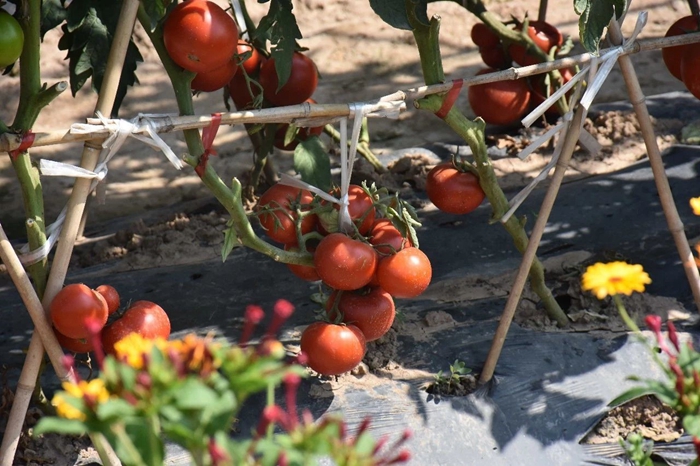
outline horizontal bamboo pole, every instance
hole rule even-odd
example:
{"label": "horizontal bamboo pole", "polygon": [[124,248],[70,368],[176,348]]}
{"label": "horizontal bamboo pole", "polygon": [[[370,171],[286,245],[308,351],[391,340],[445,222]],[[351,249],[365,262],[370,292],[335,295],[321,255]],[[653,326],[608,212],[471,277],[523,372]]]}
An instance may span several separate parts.
{"label": "horizontal bamboo pole", "polygon": [[[315,118],[320,120],[347,117],[351,116],[352,110],[349,104],[305,104],[266,109],[225,113],[221,115],[221,124],[229,125],[248,124],[284,123]],[[590,52],[574,56],[538,64],[470,77],[463,80],[464,87],[505,80],[512,80],[560,69],[589,63],[594,57]],[[109,129],[101,128],[91,132],[80,134],[63,129],[47,132],[35,132],[32,147],[39,147],[52,145],[105,139],[110,133]],[[447,92],[454,86],[450,82],[396,91],[373,102],[376,110],[388,109],[388,102],[415,100],[429,95]],[[700,42],[700,32],[684,35],[651,39],[639,39],[622,55],[626,55]],[[168,133],[190,129],[205,128],[211,124],[212,116],[205,115],[158,118],[154,120],[158,123],[155,129],[159,133]],[[19,147],[23,136],[12,133],[5,133],[0,136],[0,152],[12,151]],[[602,49],[600,55],[605,54],[608,49]],[[96,124],[100,120],[88,120]]]}

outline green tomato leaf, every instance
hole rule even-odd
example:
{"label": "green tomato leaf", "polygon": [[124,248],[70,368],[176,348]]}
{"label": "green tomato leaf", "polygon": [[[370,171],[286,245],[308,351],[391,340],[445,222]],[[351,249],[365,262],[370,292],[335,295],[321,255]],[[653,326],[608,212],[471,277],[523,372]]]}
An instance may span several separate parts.
{"label": "green tomato leaf", "polygon": [[325,191],[329,191],[331,187],[330,159],[326,149],[318,137],[314,136],[302,142],[295,148],[294,155],[294,168],[301,176],[302,180]]}
{"label": "green tomato leaf", "polygon": [[[155,29],[158,23],[165,15],[167,7],[171,2],[168,0],[142,0],[141,2],[150,20],[150,27],[152,32]],[[175,2],[172,2],[172,5],[175,6]]]}
{"label": "green tomato leaf", "polygon": [[574,10],[577,15],[581,15],[589,6],[589,3],[593,0],[574,0]]}
{"label": "green tomato leaf", "polygon": [[56,417],[43,417],[33,429],[33,435],[36,436],[46,433],[52,432],[69,435],[80,435],[87,432],[87,427],[84,422],[77,420],[73,420]]}
{"label": "green tomato leaf", "polygon": [[234,249],[240,246],[238,239],[238,235],[236,230],[232,222],[227,227],[224,233],[224,243],[222,249],[222,262],[225,262],[227,258]]}
{"label": "green tomato leaf", "polygon": [[[585,7],[580,10],[579,29],[580,40],[585,49],[593,53],[597,53],[599,49],[599,43],[605,30],[613,16],[619,19],[627,7],[627,0],[587,0]],[[576,0],[575,7],[577,11],[584,6],[583,0]]]}
{"label": "green tomato leaf", "polygon": [[41,31],[40,33],[42,41],[47,32],[52,29],[53,29],[65,21],[67,16],[67,11],[64,7],[61,0],[43,0],[41,6]]}
{"label": "green tomato leaf", "polygon": [[642,386],[629,389],[608,403],[608,407],[613,408],[619,406],[632,400],[646,395],[655,394],[652,388],[647,386]]}
{"label": "green tomato leaf", "polygon": [[406,4],[405,0],[370,0],[370,6],[374,11],[384,22],[397,29],[412,30],[406,10]]}

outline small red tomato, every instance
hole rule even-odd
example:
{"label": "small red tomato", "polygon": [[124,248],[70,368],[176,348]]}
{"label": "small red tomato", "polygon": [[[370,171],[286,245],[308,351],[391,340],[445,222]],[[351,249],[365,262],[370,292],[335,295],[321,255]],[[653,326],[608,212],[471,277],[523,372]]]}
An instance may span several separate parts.
{"label": "small red tomato", "polygon": [[378,253],[385,255],[393,254],[405,247],[411,246],[411,242],[408,238],[404,238],[399,231],[390,220],[383,218],[375,220],[369,232],[369,241]]}
{"label": "small red tomato", "polygon": [[318,85],[318,72],[314,63],[310,58],[299,52],[294,52],[292,60],[291,73],[286,83],[278,90],[279,83],[275,66],[275,59],[271,58],[261,65],[259,79],[260,83],[264,90],[264,98],[275,106],[283,106],[300,104],[310,98]]}
{"label": "small red tomato", "polygon": [[682,80],[689,92],[697,98],[700,99],[700,45],[696,43],[687,45],[681,61],[681,76]]}
{"label": "small red tomato", "polygon": [[467,214],[476,209],[484,200],[485,194],[480,185],[478,177],[470,172],[462,172],[456,169],[451,162],[436,165],[428,174],[426,180],[426,191],[429,198],[438,209],[451,214]]}
{"label": "small red tomato", "polygon": [[[395,318],[395,305],[391,295],[379,287],[375,287],[366,292],[358,291],[344,291],[337,300],[337,308],[340,312],[344,323],[357,326],[362,332],[368,342],[381,338],[391,327]],[[336,312],[332,309],[338,292],[334,292],[329,299],[326,308],[329,318],[335,320]]]}
{"label": "small red tomato", "polygon": [[377,264],[377,254],[371,246],[363,242],[351,238],[341,233],[332,233],[321,240],[314,254],[314,263],[319,277],[332,288],[340,290],[353,290],[358,289],[368,284],[374,275]]}
{"label": "small red tomato", "polygon": [[[683,80],[681,73],[681,62],[686,51],[690,44],[679,46],[662,48],[662,57],[665,64],[670,73],[679,80]],[[680,18],[670,26],[665,35],[667,37],[682,35],[700,30],[700,16],[695,16],[691,15]]]}
{"label": "small red tomato", "polygon": [[300,345],[302,352],[306,354],[309,367],[320,374],[325,375],[339,375],[349,371],[360,363],[366,352],[366,340],[361,331],[355,325],[338,325],[325,322],[315,322],[307,327],[302,334]]}
{"label": "small red tomato", "polygon": [[239,66],[242,67],[249,76],[256,76],[263,61],[262,56],[253,45],[241,39],[239,39],[237,47],[237,61],[239,62]]}
{"label": "small red tomato", "polygon": [[[523,78],[515,80],[500,81],[470,86],[468,90],[468,99],[471,107],[475,114],[483,118],[485,122],[496,125],[510,125],[519,120],[527,111],[531,93],[526,80]],[[478,72],[477,75],[495,72],[495,69],[485,69]]]}
{"label": "small red tomato", "polygon": [[143,338],[150,339],[161,338],[166,339],[170,336],[171,326],[167,313],[158,305],[149,301],[137,301],[124,313],[122,317],[105,327],[102,336],[102,344],[106,353],[110,354],[114,354],[114,344],[121,340],[132,333],[139,333]]}
{"label": "small red tomato", "polygon": [[105,300],[107,304],[108,309],[108,313],[111,315],[119,309],[120,305],[120,297],[116,289],[109,285],[104,284],[97,287],[95,291],[102,295]]}
{"label": "small red tomato", "polygon": [[[292,273],[298,277],[306,281],[317,281],[321,279],[318,274],[314,266],[308,266],[292,264],[286,264]],[[295,252],[299,250],[298,245],[294,244],[288,244],[283,248],[287,251],[293,251]],[[308,246],[307,251],[313,254],[316,248],[315,246]]]}
{"label": "small red tomato", "polygon": [[380,286],[391,295],[398,298],[411,298],[419,295],[429,286],[432,275],[432,268],[428,257],[420,250],[414,247],[403,249],[403,250],[394,255],[385,257],[380,261],[378,268],[378,277]]}
{"label": "small red tomato", "polygon": [[[269,188],[260,198],[256,207],[259,220],[267,235],[274,241],[285,244],[297,243],[295,221],[298,217],[293,209],[296,204],[306,205],[312,202],[313,196],[309,191],[277,183]],[[315,214],[305,216],[301,222],[301,233],[305,234],[313,230],[316,225],[317,218]]]}
{"label": "small red tomato", "polygon": [[50,316],[53,324],[57,331],[70,338],[77,339],[84,339],[88,337],[89,333],[86,327],[86,321],[92,318],[103,325],[107,322],[108,314],[108,305],[102,295],[83,284],[70,284],[63,288],[54,298],[49,307]]}
{"label": "small red tomato", "polygon": [[233,58],[227,62],[222,66],[210,71],[198,73],[192,81],[191,84],[191,89],[195,91],[208,92],[213,92],[223,88],[225,86],[231,81],[236,74],[238,69],[235,58]]}
{"label": "small red tomato", "polygon": [[[528,35],[533,41],[539,49],[547,53],[555,46],[560,47],[563,43],[563,36],[559,30],[554,26],[544,21],[536,21],[529,21]],[[521,45],[517,44],[512,44],[509,49],[510,55],[515,62],[522,66],[535,64],[539,62],[536,56],[528,54],[525,48]],[[518,28],[521,30],[522,26]]]}
{"label": "small red tomato", "polygon": [[61,347],[69,351],[76,353],[88,353],[94,349],[89,339],[76,339],[70,338],[62,334],[54,329],[54,333]]}

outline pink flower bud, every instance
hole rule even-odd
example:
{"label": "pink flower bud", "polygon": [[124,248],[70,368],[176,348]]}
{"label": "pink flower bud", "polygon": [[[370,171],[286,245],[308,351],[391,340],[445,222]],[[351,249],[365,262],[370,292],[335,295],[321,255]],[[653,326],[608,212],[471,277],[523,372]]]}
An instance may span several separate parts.
{"label": "pink flower bud", "polygon": [[253,305],[247,305],[245,313],[243,330],[238,344],[242,347],[246,345],[250,339],[257,325],[264,317],[264,311],[259,306]]}
{"label": "pink flower bud", "polygon": [[662,322],[661,321],[661,317],[657,315],[647,315],[645,318],[645,323],[649,329],[653,331],[656,334],[660,334]]}
{"label": "pink flower bud", "polygon": [[301,381],[301,377],[294,373],[290,373],[285,376],[283,380],[285,387],[285,399],[290,423],[292,428],[298,424],[298,417],[296,404],[297,392]]}
{"label": "pink flower bud", "polygon": [[229,461],[229,457],[226,451],[220,446],[216,442],[213,438],[210,438],[207,448],[213,464],[215,466],[225,463]]}
{"label": "pink flower bud", "polygon": [[669,339],[677,351],[680,351],[680,347],[677,332],[675,326],[672,321],[668,321],[667,323],[668,331],[668,335]]}
{"label": "pink flower bud", "polygon": [[407,450],[403,450],[395,457],[387,463],[388,465],[408,462],[411,458],[411,454]]}
{"label": "pink flower bud", "polygon": [[280,452],[277,462],[277,466],[288,466],[289,464],[286,454],[283,450],[282,452]]}
{"label": "pink flower bud", "polygon": [[287,417],[287,413],[285,413],[279,405],[271,405],[264,408],[260,421],[257,428],[257,434],[260,436],[264,435],[267,429],[270,424],[279,423],[286,430],[288,426]]}
{"label": "pink flower bud", "polygon": [[275,303],[273,313],[273,318],[266,333],[266,338],[271,338],[275,337],[281,327],[292,314],[294,310],[294,306],[287,300],[280,299]]}

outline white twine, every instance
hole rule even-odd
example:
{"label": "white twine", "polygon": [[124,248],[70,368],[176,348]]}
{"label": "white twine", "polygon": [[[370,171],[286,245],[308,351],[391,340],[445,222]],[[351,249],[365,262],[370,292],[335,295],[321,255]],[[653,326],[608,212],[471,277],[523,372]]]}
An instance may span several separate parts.
{"label": "white twine", "polygon": [[[619,46],[609,50],[601,57],[592,57],[591,63],[580,71],[567,83],[554,93],[527,116],[522,121],[524,126],[529,126],[586,74],[589,74],[589,85],[578,103],[584,108],[581,126],[594,99],[620,56],[626,51],[634,46],[634,42],[646,24],[648,15],[646,11],[642,11],[638,16],[633,33]],[[520,192],[509,201],[510,209],[499,219],[503,223],[507,222],[536,186],[540,182],[546,178],[559,159],[566,133],[571,129],[570,125],[573,118],[573,110],[569,110],[562,118],[561,122],[531,143],[518,155],[521,159],[525,158],[558,133],[560,134],[555,150],[550,161],[538,175]],[[600,149],[600,145],[591,134],[581,128],[581,134],[578,141],[582,146],[593,153],[597,153]]]}

